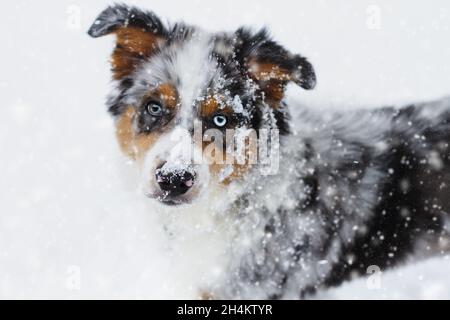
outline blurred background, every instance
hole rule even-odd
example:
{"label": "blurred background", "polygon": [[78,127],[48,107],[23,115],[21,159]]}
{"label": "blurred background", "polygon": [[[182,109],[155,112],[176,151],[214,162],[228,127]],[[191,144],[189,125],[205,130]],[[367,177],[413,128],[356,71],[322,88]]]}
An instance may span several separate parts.
{"label": "blurred background", "polygon": [[[132,184],[133,166],[119,154],[113,132],[113,123],[106,111],[104,101],[110,87],[109,57],[114,45],[113,36],[92,40],[85,33],[99,12],[113,2],[100,0],[24,1],[3,2],[1,23],[0,97],[0,298],[194,298],[196,271],[173,263],[165,247],[162,232],[154,222],[151,207]],[[309,93],[293,87],[288,90],[289,97],[317,108],[364,108],[434,99],[450,94],[450,4],[447,0],[423,1],[404,1],[354,0],[350,1],[228,0],[148,0],[127,2],[155,12],[165,21],[174,22],[181,20],[212,31],[233,30],[242,25],[257,27],[268,26],[277,40],[292,51],[307,56],[316,68],[318,79],[317,89]],[[446,257],[388,273],[381,287],[373,289],[363,279],[322,295],[329,298],[450,298],[450,288],[441,281],[450,265]]]}

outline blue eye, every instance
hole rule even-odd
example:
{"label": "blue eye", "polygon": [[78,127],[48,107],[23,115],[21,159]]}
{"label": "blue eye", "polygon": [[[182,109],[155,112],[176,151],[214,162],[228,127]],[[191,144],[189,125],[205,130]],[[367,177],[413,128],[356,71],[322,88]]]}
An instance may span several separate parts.
{"label": "blue eye", "polygon": [[161,105],[155,102],[151,102],[147,105],[146,109],[149,114],[153,116],[158,117],[162,115],[163,109]]}
{"label": "blue eye", "polygon": [[218,127],[223,127],[227,124],[228,120],[226,116],[222,115],[215,115],[213,119],[214,124]]}

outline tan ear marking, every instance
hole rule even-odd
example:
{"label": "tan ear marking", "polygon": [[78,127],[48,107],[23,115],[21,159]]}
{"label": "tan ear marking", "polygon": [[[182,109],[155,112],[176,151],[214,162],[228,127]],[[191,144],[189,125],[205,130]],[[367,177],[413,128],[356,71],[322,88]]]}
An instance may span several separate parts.
{"label": "tan ear marking", "polygon": [[141,10],[133,6],[129,6],[121,4],[116,4],[106,8],[99,15],[89,29],[88,33],[91,37],[96,38],[111,34],[115,34],[117,39],[116,46],[111,59],[114,79],[118,80],[129,75],[135,70],[136,66],[146,58],[150,57],[167,38],[167,30],[161,21],[153,12]]}
{"label": "tan ear marking", "polygon": [[252,59],[249,63],[249,72],[252,77],[258,82],[266,100],[272,108],[278,108],[284,96],[285,88],[287,83],[292,80],[292,76],[289,70],[283,68],[273,63],[267,62],[262,62]]}
{"label": "tan ear marking", "polygon": [[291,80],[291,75],[289,71],[269,62],[265,62],[251,61],[249,64],[249,71],[256,80],[261,81],[268,81],[272,80],[287,81]]}
{"label": "tan ear marking", "polygon": [[142,61],[142,58],[148,57],[152,55],[159,44],[163,39],[155,35],[140,28],[134,27],[122,27],[115,31],[117,38],[117,44],[112,56],[112,62],[114,77],[116,79],[120,79],[131,74],[135,69],[136,65]]}

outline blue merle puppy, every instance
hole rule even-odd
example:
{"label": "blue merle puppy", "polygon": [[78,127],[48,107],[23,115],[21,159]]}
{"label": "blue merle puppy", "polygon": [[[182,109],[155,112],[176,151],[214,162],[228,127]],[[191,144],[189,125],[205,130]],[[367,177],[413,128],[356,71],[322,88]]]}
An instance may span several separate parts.
{"label": "blue merle puppy", "polygon": [[[90,28],[89,35],[96,38],[110,34],[116,35],[116,44],[112,55],[113,89],[107,103],[116,125],[116,134],[120,147],[140,168],[143,193],[151,200],[156,211],[164,212],[164,225],[172,239],[179,237],[188,244],[184,253],[192,255],[190,264],[211,257],[210,264],[202,265],[205,276],[198,285],[198,294],[204,298],[300,298],[322,287],[337,285],[352,276],[364,274],[369,266],[376,265],[382,269],[398,264],[419,250],[437,252],[447,249],[447,222],[450,205],[449,187],[450,179],[450,99],[396,108],[322,113],[293,102],[287,105],[284,96],[287,84],[294,83],[308,91],[316,86],[316,77],[312,64],[303,56],[291,53],[271,39],[265,30],[255,32],[242,28],[234,32],[212,33],[182,23],[165,25],[154,13],[123,5],[114,5],[103,11]],[[201,153],[208,147],[206,143],[197,143],[194,130],[197,125],[205,130],[244,132],[265,129],[276,130],[279,134],[279,164],[275,174],[262,175],[258,163],[195,163],[184,151],[196,144],[193,153]],[[290,117],[290,111],[295,110],[296,118]],[[191,232],[192,237],[180,236]]]}

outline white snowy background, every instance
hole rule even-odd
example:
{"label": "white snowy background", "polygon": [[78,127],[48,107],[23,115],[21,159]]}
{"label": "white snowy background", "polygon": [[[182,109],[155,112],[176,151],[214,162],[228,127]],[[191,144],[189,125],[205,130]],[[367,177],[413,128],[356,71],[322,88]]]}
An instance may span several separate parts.
{"label": "white snowy background", "polygon": [[[126,178],[132,166],[121,156],[114,138],[112,121],[106,112],[104,102],[110,78],[108,58],[113,46],[113,37],[90,39],[85,33],[99,12],[112,2],[100,0],[26,1],[3,1],[0,37],[0,298],[195,298],[196,269],[189,264],[175,264],[166,253],[163,234],[153,217],[151,206]],[[292,51],[309,57],[316,68],[319,84],[315,91],[305,92],[297,88],[289,88],[289,95],[318,108],[354,108],[432,99],[450,94],[450,4],[447,0],[419,1],[355,1],[229,0],[148,0],[128,2],[153,10],[164,19],[173,22],[181,19],[214,31],[234,29],[241,25],[269,26],[275,38]],[[418,298],[450,298],[450,260],[444,256],[383,272],[375,288],[369,279],[360,279],[320,294],[317,298]]]}

